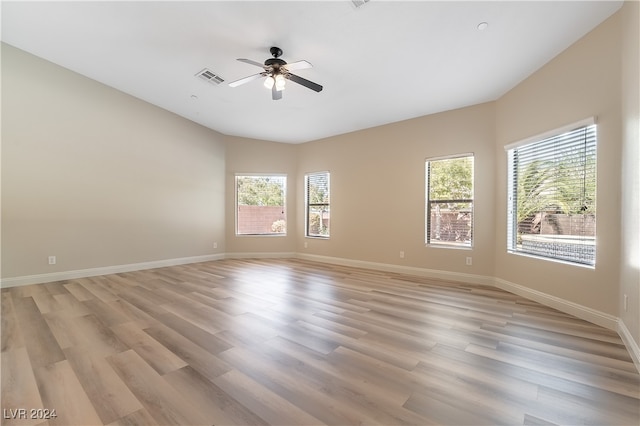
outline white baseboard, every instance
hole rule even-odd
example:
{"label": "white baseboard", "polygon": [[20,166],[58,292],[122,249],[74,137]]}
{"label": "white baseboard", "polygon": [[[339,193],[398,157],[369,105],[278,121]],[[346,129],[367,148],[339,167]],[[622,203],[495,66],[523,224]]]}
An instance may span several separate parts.
{"label": "white baseboard", "polygon": [[637,342],[635,342],[630,332],[623,321],[620,320],[618,323],[618,327],[617,331],[630,354],[631,357],[639,373],[640,373],[640,347]]}
{"label": "white baseboard", "polygon": [[247,253],[243,252],[241,253],[226,253],[224,258],[229,259],[248,259],[253,258],[257,259],[274,258],[295,258],[296,254],[293,252],[251,252]]}
{"label": "white baseboard", "polygon": [[129,272],[185,264],[196,263],[223,259],[225,254],[217,254],[213,255],[208,255],[179,258],[138,263],[94,268],[59,272],[17,277],[0,279],[0,287],[4,288],[66,280],[118,273]]}
{"label": "white baseboard", "polygon": [[481,275],[454,272],[414,267],[374,262],[349,259],[325,256],[297,253],[295,257],[301,259],[325,263],[377,270],[431,278],[450,281],[463,282],[475,284],[493,285],[493,278]]}
{"label": "white baseboard", "polygon": [[494,278],[494,286],[504,290],[521,296],[527,299],[535,301],[544,305],[604,327],[611,330],[617,331],[618,327],[619,319],[612,315],[548,294],[498,278]]}
{"label": "white baseboard", "polygon": [[240,259],[297,258],[325,263],[371,269],[446,280],[488,285],[492,285],[492,278],[485,276],[389,264],[316,255],[302,254],[291,252],[241,252],[162,260],[139,263],[95,268],[7,278],[0,280],[0,287],[12,287],[88,277],[178,265],[224,259]]}

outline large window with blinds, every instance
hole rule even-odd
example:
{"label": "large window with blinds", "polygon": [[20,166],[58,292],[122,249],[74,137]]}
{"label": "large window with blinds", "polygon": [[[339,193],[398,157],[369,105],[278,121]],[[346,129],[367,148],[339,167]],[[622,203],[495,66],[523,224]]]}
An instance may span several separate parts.
{"label": "large window with blinds", "polygon": [[235,178],[236,190],[236,235],[286,235],[287,228],[286,209],[286,175],[243,175],[237,174]]}
{"label": "large window with blinds", "polygon": [[472,246],[473,238],[473,216],[474,194],[473,184],[474,178],[474,157],[472,153],[455,156],[427,159],[425,164],[426,176],[426,200],[425,237],[427,245],[434,246],[466,248]]}
{"label": "large window with blinds", "polygon": [[309,173],[305,175],[305,193],[306,213],[305,217],[306,229],[305,235],[308,237],[329,238],[330,234],[330,172],[317,172],[315,173]]}
{"label": "large window with blinds", "polygon": [[573,263],[594,266],[596,257],[596,155],[597,137],[596,124],[590,119],[553,132],[549,135],[507,146],[508,164],[508,213],[507,248],[509,252],[529,255]]}

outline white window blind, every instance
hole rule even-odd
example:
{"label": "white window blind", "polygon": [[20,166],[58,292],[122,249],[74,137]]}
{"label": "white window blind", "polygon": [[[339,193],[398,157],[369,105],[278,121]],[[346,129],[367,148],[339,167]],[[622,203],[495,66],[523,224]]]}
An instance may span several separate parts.
{"label": "white window blind", "polygon": [[508,212],[507,247],[509,252],[526,254],[580,264],[595,265],[596,213],[596,156],[597,134],[595,124],[589,124],[508,149]]}
{"label": "white window blind", "polygon": [[426,160],[425,167],[426,188],[425,241],[427,245],[457,247],[471,247],[473,239],[473,218],[474,192],[473,188],[474,172],[474,158],[472,153],[459,156],[431,159]]}
{"label": "white window blind", "polygon": [[306,231],[305,235],[308,237],[315,237],[328,238],[330,235],[330,172],[319,172],[315,173],[305,174],[306,225]]}

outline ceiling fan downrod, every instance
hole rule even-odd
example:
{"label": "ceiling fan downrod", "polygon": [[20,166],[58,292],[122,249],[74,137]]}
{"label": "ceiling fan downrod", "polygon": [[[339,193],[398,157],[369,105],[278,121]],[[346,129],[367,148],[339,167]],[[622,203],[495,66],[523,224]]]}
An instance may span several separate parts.
{"label": "ceiling fan downrod", "polygon": [[275,47],[275,46],[270,48],[270,52],[274,58],[276,58],[280,57],[283,53],[283,52],[279,47]]}

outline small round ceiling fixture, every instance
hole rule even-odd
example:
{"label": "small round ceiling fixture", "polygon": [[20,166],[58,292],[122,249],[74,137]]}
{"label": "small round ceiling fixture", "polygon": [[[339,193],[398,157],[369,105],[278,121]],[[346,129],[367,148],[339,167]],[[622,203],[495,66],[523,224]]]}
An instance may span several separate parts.
{"label": "small round ceiling fixture", "polygon": [[490,25],[486,22],[482,22],[477,25],[477,29],[481,31],[485,30]]}

